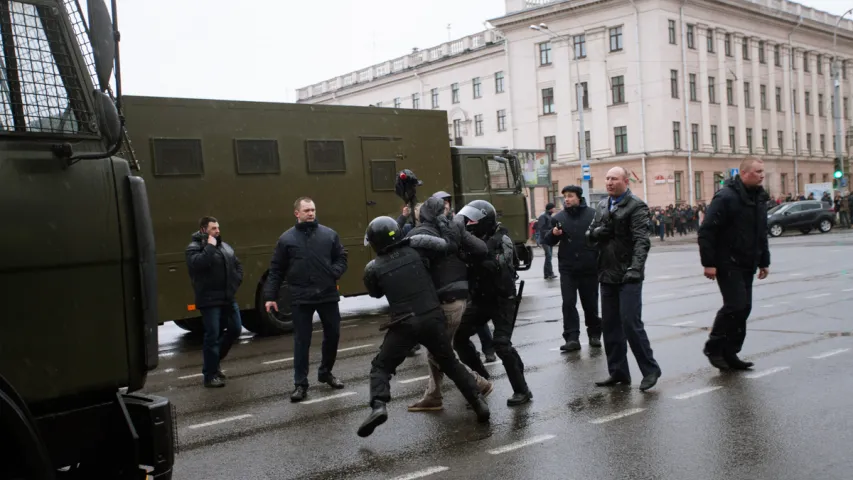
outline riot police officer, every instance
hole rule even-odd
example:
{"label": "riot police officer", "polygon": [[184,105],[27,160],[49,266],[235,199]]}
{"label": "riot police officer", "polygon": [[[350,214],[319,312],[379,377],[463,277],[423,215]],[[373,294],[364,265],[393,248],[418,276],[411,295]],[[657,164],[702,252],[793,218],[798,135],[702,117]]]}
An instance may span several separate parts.
{"label": "riot police officer", "polygon": [[459,211],[459,215],[465,218],[469,230],[486,244],[488,253],[485,257],[468,257],[469,273],[470,301],[454,340],[454,346],[460,359],[474,371],[488,379],[489,375],[469,340],[483,324],[491,320],[494,326],[494,344],[497,355],[502,361],[514,393],[507,401],[507,406],[515,406],[527,403],[533,398],[523,374],[524,365],[517,351],[512,345],[511,338],[515,323],[516,299],[514,257],[514,246],[505,229],[497,220],[495,208],[486,200],[474,200]]}
{"label": "riot police officer", "polygon": [[377,257],[366,265],[363,280],[370,296],[380,298],[384,295],[389,302],[391,319],[379,328],[387,332],[380,351],[373,360],[370,376],[370,399],[371,413],[358,430],[358,435],[362,437],[370,436],[375,428],[387,420],[386,404],[390,399],[390,379],[413,346],[419,343],[426,348],[443,373],[454,382],[476,414],[478,421],[487,422],[490,415],[489,408],[478,391],[475,379],[456,358],[449,340],[446,336],[445,318],[430,274],[421,255],[408,245],[409,240],[402,239],[397,222],[389,217],[377,217],[368,225],[365,237],[365,245],[369,244],[377,252]]}

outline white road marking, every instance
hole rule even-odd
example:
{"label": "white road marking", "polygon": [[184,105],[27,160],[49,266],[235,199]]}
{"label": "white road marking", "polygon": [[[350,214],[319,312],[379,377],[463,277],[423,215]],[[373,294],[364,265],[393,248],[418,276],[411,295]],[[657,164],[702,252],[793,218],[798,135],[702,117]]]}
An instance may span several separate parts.
{"label": "white road marking", "polygon": [[372,344],[367,344],[363,345],[351,347],[340,349],[339,348],[338,353],[342,352],[349,351],[366,348],[371,347],[374,345]]}
{"label": "white road marking", "polygon": [[250,343],[250,340],[243,340],[238,343],[242,344],[246,344]]}
{"label": "white road marking", "polygon": [[555,438],[555,435],[545,434],[547,435],[542,435],[510,444],[494,449],[486,451],[490,454],[497,455],[515,450],[538,443],[540,443]]}
{"label": "white road marking", "polygon": [[495,360],[497,361],[485,363],[482,365],[487,366],[491,366],[500,364],[503,362],[500,360]]}
{"label": "white road marking", "polygon": [[678,400],[682,400],[709,393],[722,388],[722,386],[717,386],[711,387],[702,388],[686,392],[682,394],[674,396],[673,398]]}
{"label": "white road marking", "polygon": [[853,291],[853,288],[848,289],[842,290],[844,292],[848,292]]}
{"label": "white road marking", "polygon": [[171,357],[175,355],[177,353],[173,352],[164,352],[166,353],[161,353],[157,356],[162,357]]}
{"label": "white road marking", "polygon": [[668,294],[657,295],[655,296],[649,297],[650,299],[654,299],[670,297],[675,295],[674,293],[670,293]]}
{"label": "white road marking", "polygon": [[759,378],[776,373],[789,369],[791,367],[786,366],[782,367],[776,367],[758,372],[744,376],[747,378],[754,379]]}
{"label": "white road marking", "polygon": [[334,399],[341,398],[358,394],[354,391],[349,391],[351,392],[346,392],[329,396],[314,399],[300,402],[298,403],[302,404],[312,404]]}
{"label": "white road marking", "polygon": [[767,305],[762,305],[763,308],[769,308],[774,306],[774,304],[765,304]]}
{"label": "white road marking", "polygon": [[590,423],[596,424],[600,424],[612,421],[626,417],[632,415],[639,413],[645,410],[644,408],[633,408],[635,409],[630,409],[619,412],[596,419],[590,421]]}
{"label": "white road marking", "polygon": [[402,476],[396,477],[391,480],[413,480],[449,470],[449,467],[441,466],[433,467],[418,471],[407,474]]}
{"label": "white road marking", "polygon": [[376,321],[372,321],[368,322],[368,324],[375,324],[378,322]]}
{"label": "white road marking", "polygon": [[710,290],[707,288],[700,288],[696,289],[689,290],[685,293],[695,293],[704,292]]}
{"label": "white road marking", "polygon": [[670,279],[674,277],[670,275],[665,275],[663,276],[659,276],[654,278],[661,280]]}
{"label": "white road marking", "polygon": [[824,293],[820,294],[817,294],[806,297],[804,298],[809,299],[819,298],[821,297],[828,296],[831,294],[829,293]]}
{"label": "white road marking", "polygon": [[212,421],[199,424],[191,425],[187,428],[192,429],[196,429],[219,424],[240,420],[252,417],[252,414],[245,414],[241,415],[235,416]]}
{"label": "white road marking", "polygon": [[694,321],[686,321],[682,322],[679,322],[671,325],[674,326],[681,326],[688,325],[696,322]]}
{"label": "white road marking", "polygon": [[175,371],[177,369],[173,368],[165,368],[167,369],[160,370],[156,370],[152,372],[149,373],[148,376],[160,375],[170,373]]}
{"label": "white road marking", "polygon": [[800,273],[791,273],[790,276],[801,276],[804,274]]}
{"label": "white road marking", "polygon": [[822,359],[842,353],[846,352],[850,350],[849,348],[842,348],[844,349],[839,349],[830,351],[825,353],[810,357],[808,358],[815,359]]}
{"label": "white road marking", "polygon": [[[196,373],[198,374],[194,374],[182,376],[178,377],[178,379],[185,379],[201,377],[203,376],[203,373]],[[222,370],[223,374],[226,370]]]}
{"label": "white road marking", "polygon": [[267,365],[285,362],[294,360],[293,359],[293,357],[288,357],[290,358],[279,359],[270,361],[262,362],[262,364]]}
{"label": "white road marking", "polygon": [[354,328],[358,326],[359,325],[354,324],[352,325],[350,325],[342,326],[341,329],[352,328]]}
{"label": "white road marking", "polygon": [[406,384],[429,379],[430,377],[428,374],[427,376],[417,377],[405,380],[398,381],[398,383],[402,384]]}

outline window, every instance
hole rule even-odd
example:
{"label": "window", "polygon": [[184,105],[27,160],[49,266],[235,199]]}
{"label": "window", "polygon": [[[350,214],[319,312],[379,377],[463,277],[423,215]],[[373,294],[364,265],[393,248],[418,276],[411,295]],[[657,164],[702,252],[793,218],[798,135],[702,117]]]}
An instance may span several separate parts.
{"label": "window", "polygon": [[[588,86],[587,82],[583,82],[581,83],[582,91],[582,98],[583,108],[585,109],[589,109]],[[575,84],[575,92],[576,92],[577,92],[577,84]],[[575,93],[575,97],[578,95]]]}
{"label": "window", "polygon": [[784,150],[784,134],[782,130],[778,130],[780,131],[777,131],[777,146],[780,152],[780,155]]}
{"label": "window", "polygon": [[843,105],[844,117],[845,119],[849,119],[849,112],[848,97],[843,97]]}
{"label": "window", "polygon": [[751,155],[753,152],[753,129],[751,128],[746,128],[746,136],[748,151]]}
{"label": "window", "polygon": [[762,110],[767,110],[767,98],[766,85],[760,85],[760,105]]}
{"label": "window", "polygon": [[715,84],[715,77],[708,77],[708,84],[709,102],[712,103],[716,103]]}
{"label": "window", "polygon": [[714,53],[715,51],[714,33],[713,29],[708,28],[706,33],[707,43],[707,49],[708,53]]}
{"label": "window", "polygon": [[778,112],[782,112],[782,104],[781,87],[776,87],[775,97],[776,99],[776,111]]}
{"label": "window", "polygon": [[800,151],[799,146],[799,134],[798,132],[794,134],[794,144],[795,154],[799,155]]}
{"label": "window", "polygon": [[729,128],[729,141],[731,148],[732,153],[736,153],[736,140],[735,131],[736,131],[735,127],[731,126]]}
{"label": "window", "polygon": [[503,93],[504,91],[504,73],[505,72],[501,71],[495,73],[495,93]]}
{"label": "window", "polygon": [[691,148],[694,152],[699,150],[699,124],[691,124]]}
{"label": "window", "polygon": [[806,140],[807,146],[806,144],[808,154],[811,155],[812,151],[812,134],[807,132],[806,136]]}
{"label": "window", "polygon": [[396,160],[370,160],[372,191],[394,191],[396,182]]}
{"label": "window", "polygon": [[816,62],[817,72],[820,75],[824,74],[823,73],[823,60],[822,55],[818,54],[816,58]]}
{"label": "window", "polygon": [[472,79],[473,97],[475,99],[481,98],[482,94],[481,93],[481,79],[478,77]]}
{"label": "window", "polygon": [[502,109],[497,111],[497,130],[500,132],[506,131],[506,110]]}
{"label": "window", "polygon": [[731,106],[735,105],[734,101],[733,88],[733,80],[726,80],[727,102],[728,105]]}
{"label": "window", "polygon": [[539,44],[539,54],[540,66],[545,66],[551,64],[551,46],[549,42]]}
{"label": "window", "polygon": [[451,85],[452,93],[452,103],[455,104],[459,103],[459,87],[458,83],[454,83]]}
{"label": "window", "polygon": [[787,174],[785,173],[781,173],[780,176],[781,184],[782,194],[786,194],[788,193],[788,189]]}
{"label": "window", "polygon": [[394,108],[401,108],[401,99],[400,97],[396,97],[394,100]]}
{"label": "window", "polygon": [[781,47],[778,44],[774,46],[774,64],[777,68],[781,66],[781,55],[780,51]]}
{"label": "window", "polygon": [[798,108],[798,104],[797,99],[798,99],[797,95],[797,91],[795,88],[792,92],[792,100],[794,104],[794,113],[799,113]]}
{"label": "window", "polygon": [[542,114],[544,115],[551,114],[555,113],[554,98],[553,88],[546,88],[542,90]]}
{"label": "window", "polygon": [[559,182],[555,181],[552,181],[551,189],[550,194],[550,198],[555,199],[559,197],[560,193]]}
{"label": "window", "polygon": [[613,104],[620,104],[625,103],[625,93],[624,76],[617,76],[611,78],[611,88],[612,100]]}
{"label": "window", "polygon": [[574,52],[575,58],[578,59],[585,58],[587,54],[586,53],[585,34],[573,36]]}
{"label": "window", "polygon": [[677,44],[676,28],[676,24],[675,20],[668,20],[668,27],[669,43],[673,45]]}
{"label": "window", "polygon": [[808,55],[808,52],[803,52],[803,68],[804,72],[810,72],[810,67]]}
{"label": "window", "polygon": [[[202,143],[200,139],[179,139],[151,138],[151,145],[154,175],[162,176],[204,175],[204,170],[202,152]],[[8,125],[9,120],[4,124]]]}
{"label": "window", "polygon": [[613,52],[622,50],[623,45],[622,26],[616,27],[610,29],[610,51]]}
{"label": "window", "polygon": [[826,183],[829,182],[829,174],[824,173],[823,175],[822,173],[822,182]]}
{"label": "window", "polygon": [[343,140],[306,140],[307,162],[309,173],[331,173],[335,172],[342,173],[346,172],[346,164],[344,142]]}
{"label": "window", "polygon": [[796,56],[796,52],[792,50],[791,50],[789,55],[790,59],[791,69],[796,71],[797,67]]}
{"label": "window", "polygon": [[760,40],[758,44],[758,48],[759,62],[762,64],[766,63],[765,48],[765,42]]}
{"label": "window", "polygon": [[689,74],[689,89],[690,99],[691,101],[695,101],[697,100],[696,89],[696,74]]}
{"label": "window", "polygon": [[824,102],[824,95],[820,93],[818,95],[818,116],[823,117],[825,113]]}
{"label": "window", "polygon": [[726,33],[724,37],[724,41],[725,55],[729,57],[733,56],[732,55],[731,40],[731,34],[727,33]]}
{"label": "window", "polygon": [[687,29],[686,33],[687,43],[688,48],[695,49],[694,26],[692,25],[687,25]]}
{"label": "window", "polygon": [[515,180],[512,174],[509,163],[503,163],[490,159],[487,162],[489,172],[490,186],[492,190],[502,190],[513,189],[515,186]]}
{"label": "window", "polygon": [[837,114],[837,110],[835,104],[835,99],[834,95],[831,95],[830,100],[830,105],[832,113],[833,118],[835,118]]}
{"label": "window", "polygon": [[458,146],[462,146],[462,127],[460,119],[453,119],[453,132],[454,144]]}
{"label": "window", "polygon": [[805,106],[805,110],[807,115],[811,115],[812,113],[810,98],[811,100],[810,92],[805,90],[804,94]]}
{"label": "window", "polygon": [[713,181],[714,191],[715,193],[721,189],[723,181],[724,181],[724,177],[722,172],[714,172],[713,177],[714,177]]}
{"label": "window", "polygon": [[679,92],[678,87],[678,70],[671,70],[671,98],[679,98],[678,93]]}
{"label": "window", "polygon": [[439,108],[439,92],[438,88],[433,88],[431,91],[431,96],[432,108],[435,109]]}
{"label": "window", "polygon": [[483,134],[483,114],[479,114],[474,116],[475,124],[475,135],[478,136],[482,136]]}
{"label": "window", "polygon": [[683,201],[682,188],[682,183],[683,172],[678,171],[674,173],[674,178],[675,200],[677,204]]}
{"label": "window", "polygon": [[420,108],[420,104],[419,99],[420,101],[420,95],[417,93],[413,94],[412,95],[412,99],[413,109],[418,109]]}
{"label": "window", "polygon": [[615,146],[616,148],[616,154],[623,154],[628,153],[627,126],[614,127]]}
{"label": "window", "polygon": [[702,200],[702,172],[694,172],[694,188],[695,200]]}
{"label": "window", "polygon": [[673,122],[673,144],[674,150],[681,150],[680,135],[680,122]]}
{"label": "window", "polygon": [[[586,158],[588,158],[591,150],[591,142],[590,131],[586,130],[585,132],[583,145],[585,149],[586,154]],[[581,157],[581,152],[580,131],[578,134],[578,153]]]}
{"label": "window", "polygon": [[280,166],[278,150],[278,145],[276,140],[260,140],[234,139],[235,156],[237,172],[239,174],[276,174],[280,173]]}
{"label": "window", "polygon": [[769,145],[768,130],[766,129],[762,129],[762,147],[764,151],[764,153],[769,153]]}
{"label": "window", "polygon": [[749,38],[744,37],[742,40],[742,57],[745,61],[750,59],[749,50]]}
{"label": "window", "polygon": [[556,136],[545,136],[544,139],[544,148],[549,154],[552,162],[556,161],[557,157],[556,146]]}
{"label": "window", "polygon": [[751,86],[750,82],[745,82],[743,83],[744,87],[744,103],[746,108],[752,108],[751,102],[750,89],[751,91],[750,86]]}
{"label": "window", "polygon": [[711,128],[711,141],[713,150],[715,153],[718,152],[718,129],[716,125],[712,125]]}
{"label": "window", "polygon": [[816,181],[816,174],[812,173],[810,174],[809,175],[809,183],[815,183]]}
{"label": "window", "polygon": [[821,153],[824,155],[826,154],[825,141],[825,134],[820,134],[819,140]]}

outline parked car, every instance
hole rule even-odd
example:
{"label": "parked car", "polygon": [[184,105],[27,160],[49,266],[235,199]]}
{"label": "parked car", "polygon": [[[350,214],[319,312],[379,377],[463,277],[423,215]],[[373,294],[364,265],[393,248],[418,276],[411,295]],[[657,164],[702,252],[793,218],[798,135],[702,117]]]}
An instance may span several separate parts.
{"label": "parked car", "polygon": [[768,234],[773,237],[777,237],[787,230],[799,230],[804,234],[808,234],[813,228],[823,233],[829,232],[835,224],[836,218],[831,205],[817,200],[806,200],[781,204],[768,211],[767,216]]}

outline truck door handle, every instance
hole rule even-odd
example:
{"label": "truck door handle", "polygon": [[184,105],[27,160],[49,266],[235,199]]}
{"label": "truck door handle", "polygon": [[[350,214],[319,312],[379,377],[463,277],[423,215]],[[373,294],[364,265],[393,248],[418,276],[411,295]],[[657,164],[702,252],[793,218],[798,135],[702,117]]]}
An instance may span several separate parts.
{"label": "truck door handle", "polygon": [[372,206],[376,205],[376,202],[372,200],[368,200],[367,203],[368,206]]}

